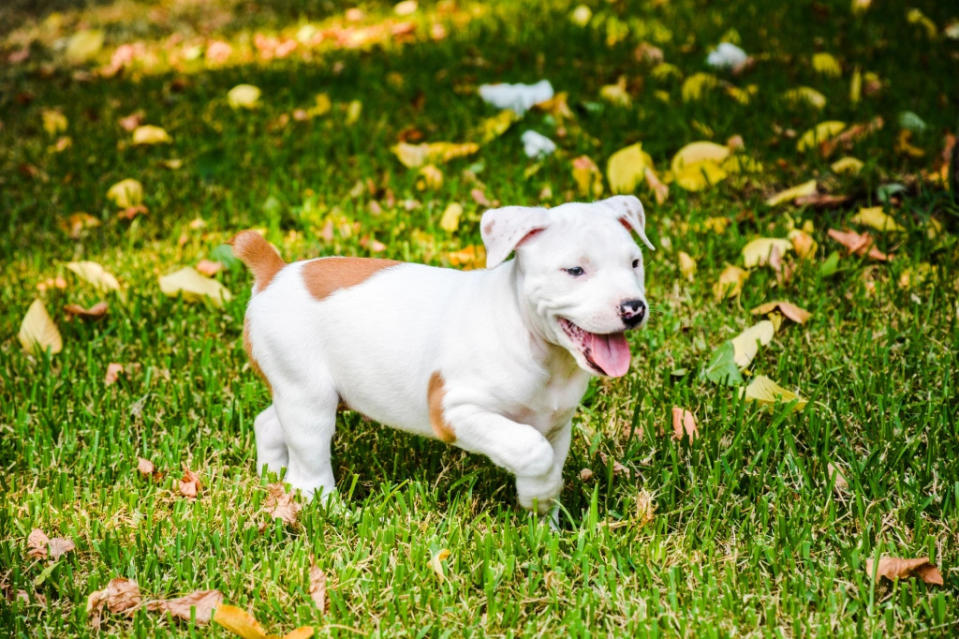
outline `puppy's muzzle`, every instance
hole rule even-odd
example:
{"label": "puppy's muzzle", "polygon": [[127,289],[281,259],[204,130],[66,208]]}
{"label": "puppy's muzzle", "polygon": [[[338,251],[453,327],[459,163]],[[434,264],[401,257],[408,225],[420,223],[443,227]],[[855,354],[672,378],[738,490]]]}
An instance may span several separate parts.
{"label": "puppy's muzzle", "polygon": [[623,301],[619,307],[619,314],[623,322],[627,328],[632,328],[640,324],[646,316],[647,308],[645,301],[637,299]]}

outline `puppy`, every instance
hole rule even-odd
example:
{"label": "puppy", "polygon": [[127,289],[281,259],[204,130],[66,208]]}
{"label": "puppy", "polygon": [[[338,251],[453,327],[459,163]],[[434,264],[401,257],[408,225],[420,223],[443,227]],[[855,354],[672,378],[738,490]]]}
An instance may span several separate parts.
{"label": "puppy", "polygon": [[528,509],[547,513],[562,490],[562,470],[570,444],[572,418],[592,375],[618,377],[628,373],[631,356],[624,331],[644,325],[648,318],[642,253],[632,237],[633,232],[650,248],[642,203],[634,196],[618,196],[592,203],[567,203],[552,209],[512,206],[486,211],[480,226],[487,253],[486,270],[461,271],[382,259],[326,257],[287,264],[267,241],[253,231],[242,231],[232,240],[234,253],[251,269],[255,279],[244,327],[244,343],[254,369],[261,373],[272,390],[273,403],[255,419],[258,470],[287,468],[286,481],[309,497],[335,491],[330,454],[338,406],[343,404],[383,424],[436,439],[482,455],[515,475],[519,504]]}

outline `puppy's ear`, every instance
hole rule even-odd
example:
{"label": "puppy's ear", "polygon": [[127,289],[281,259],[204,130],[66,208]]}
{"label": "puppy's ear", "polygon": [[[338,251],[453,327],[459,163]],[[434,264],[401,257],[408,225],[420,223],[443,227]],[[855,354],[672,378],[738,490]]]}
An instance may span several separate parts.
{"label": "puppy's ear", "polygon": [[619,195],[595,202],[612,211],[626,228],[636,233],[650,250],[655,250],[653,245],[645,234],[645,214],[643,205],[638,198],[632,195]]}
{"label": "puppy's ear", "polygon": [[534,207],[510,206],[486,211],[481,218],[481,232],[487,255],[487,268],[493,268],[506,260],[509,255],[527,239],[548,226],[548,215],[546,209]]}

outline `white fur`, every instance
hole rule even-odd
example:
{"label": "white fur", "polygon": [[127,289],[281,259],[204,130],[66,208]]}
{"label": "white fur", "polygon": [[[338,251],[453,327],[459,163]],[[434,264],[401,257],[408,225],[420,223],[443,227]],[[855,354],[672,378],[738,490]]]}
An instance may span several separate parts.
{"label": "white fur", "polygon": [[[339,401],[379,422],[412,433],[435,438],[426,398],[430,375],[438,371],[444,379],[443,416],[456,435],[454,445],[485,456],[515,475],[519,501],[525,507],[549,510],[562,488],[562,469],[570,444],[571,420],[593,371],[558,326],[560,316],[593,333],[611,333],[625,330],[617,309],[624,300],[645,299],[641,253],[621,220],[629,224],[645,241],[643,208],[635,197],[619,197],[591,204],[569,203],[550,210],[516,207],[487,211],[481,223],[491,268],[467,272],[405,263],[378,271],[364,282],[317,300],[307,291],[302,276],[303,261],[287,265],[251,300],[246,314],[252,353],[272,386],[274,403],[256,418],[257,467],[277,471],[287,466],[286,480],[307,495],[335,490],[329,450]],[[574,278],[562,269],[581,265],[586,274]],[[515,248],[516,259],[504,261]]]}

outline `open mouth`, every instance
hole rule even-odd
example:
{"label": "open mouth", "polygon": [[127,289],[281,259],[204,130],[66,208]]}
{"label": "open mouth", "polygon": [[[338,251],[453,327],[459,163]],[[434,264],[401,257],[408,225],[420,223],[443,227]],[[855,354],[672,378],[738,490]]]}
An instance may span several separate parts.
{"label": "open mouth", "polygon": [[559,322],[564,332],[580,351],[588,364],[600,374],[612,377],[618,377],[623,375],[628,371],[631,360],[631,356],[624,332],[605,334],[590,333],[564,318],[559,318]]}

